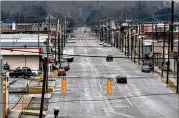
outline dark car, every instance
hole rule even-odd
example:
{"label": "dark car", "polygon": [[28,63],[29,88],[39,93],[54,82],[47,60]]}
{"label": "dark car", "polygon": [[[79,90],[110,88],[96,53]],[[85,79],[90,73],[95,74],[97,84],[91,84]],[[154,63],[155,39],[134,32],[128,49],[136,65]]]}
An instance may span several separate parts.
{"label": "dark car", "polygon": [[73,56],[66,55],[62,57],[64,59],[68,61],[69,62],[73,62],[74,58]]}
{"label": "dark car", "polygon": [[153,63],[149,61],[150,62],[145,62],[144,61],[143,66],[145,65],[148,65],[149,66],[151,71],[154,69]]}
{"label": "dark car", "polygon": [[127,76],[123,75],[119,75],[117,76],[116,77],[116,82],[119,83],[127,83]]}
{"label": "dark car", "polygon": [[150,73],[151,69],[149,65],[143,65],[141,68],[141,72],[146,72]]}
{"label": "dark car", "polygon": [[29,77],[33,75],[32,72],[33,71],[29,68],[17,68],[17,69],[9,73],[9,75],[11,78],[14,77],[18,78],[19,76],[23,77],[27,77],[25,76]]}

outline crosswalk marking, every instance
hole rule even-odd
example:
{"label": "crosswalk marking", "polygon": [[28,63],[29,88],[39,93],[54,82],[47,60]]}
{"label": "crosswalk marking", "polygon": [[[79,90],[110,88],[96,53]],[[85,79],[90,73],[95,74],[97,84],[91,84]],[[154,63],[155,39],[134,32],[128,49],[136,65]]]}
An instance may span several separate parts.
{"label": "crosswalk marking", "polygon": [[128,105],[122,105],[118,106],[114,106],[115,108],[119,108],[130,107]]}

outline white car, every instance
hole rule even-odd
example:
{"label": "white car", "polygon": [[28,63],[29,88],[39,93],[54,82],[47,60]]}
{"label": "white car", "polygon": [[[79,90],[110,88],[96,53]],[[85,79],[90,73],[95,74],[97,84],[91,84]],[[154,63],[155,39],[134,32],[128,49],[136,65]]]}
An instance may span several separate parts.
{"label": "white car", "polygon": [[32,69],[32,73],[34,77],[35,76],[41,74],[41,71],[40,70]]}
{"label": "white car", "polygon": [[103,46],[106,47],[109,45],[107,43],[103,43]]}
{"label": "white car", "polygon": [[110,44],[106,45],[109,47],[112,47],[112,45]]}
{"label": "white car", "polygon": [[103,45],[104,42],[101,42],[100,45]]}
{"label": "white car", "polygon": [[75,43],[75,41],[73,40],[68,40],[65,42],[70,43]]}

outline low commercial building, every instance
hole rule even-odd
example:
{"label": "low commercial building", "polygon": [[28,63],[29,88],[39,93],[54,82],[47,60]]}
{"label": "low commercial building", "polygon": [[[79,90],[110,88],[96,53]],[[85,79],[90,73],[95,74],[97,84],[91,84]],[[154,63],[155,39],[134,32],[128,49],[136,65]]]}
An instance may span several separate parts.
{"label": "low commercial building", "polygon": [[[33,69],[41,69],[42,67],[42,59],[45,55],[47,48],[47,46],[45,42],[47,41],[48,35],[44,34],[41,34],[40,36],[36,34],[3,34],[1,37],[1,54],[3,57],[5,62],[6,62],[10,65],[10,69],[14,69],[20,66],[27,66],[32,68]],[[49,43],[49,50],[51,50],[52,45],[50,40]]]}

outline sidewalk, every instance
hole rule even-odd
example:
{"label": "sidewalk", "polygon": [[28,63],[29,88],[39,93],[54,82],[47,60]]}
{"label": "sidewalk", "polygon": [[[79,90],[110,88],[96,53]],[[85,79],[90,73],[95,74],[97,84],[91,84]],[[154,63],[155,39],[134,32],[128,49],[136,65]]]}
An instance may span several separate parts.
{"label": "sidewalk", "polygon": [[28,95],[25,95],[21,96],[21,97],[17,103],[12,109],[12,111],[11,109],[9,115],[8,113],[8,118],[19,118],[24,108],[28,106],[32,98],[33,97],[29,97]]}
{"label": "sidewalk", "polygon": [[[22,95],[18,102],[16,103],[12,109],[10,109],[10,111],[8,115],[8,118],[20,118],[20,117],[22,114],[27,115],[31,115],[33,117],[34,115],[37,116],[39,115],[39,109],[34,110],[28,109],[28,107],[31,102],[32,98],[42,99],[41,98],[41,92],[39,92],[42,87],[42,79],[41,81],[39,77],[36,77],[35,79],[30,82],[28,86],[29,86],[29,90],[30,93],[25,95]],[[48,80],[49,86],[49,88],[51,88],[53,92],[54,87],[56,82],[55,82],[56,80],[54,76],[55,76],[54,74],[50,74],[49,77],[49,82]],[[50,93],[46,93],[44,97],[46,98],[44,99],[50,99],[51,97],[52,92]],[[32,91],[32,89],[39,89],[36,94],[35,90],[33,94],[29,94],[32,93],[30,90]],[[46,111],[43,111],[43,115],[45,116],[46,115]]]}

